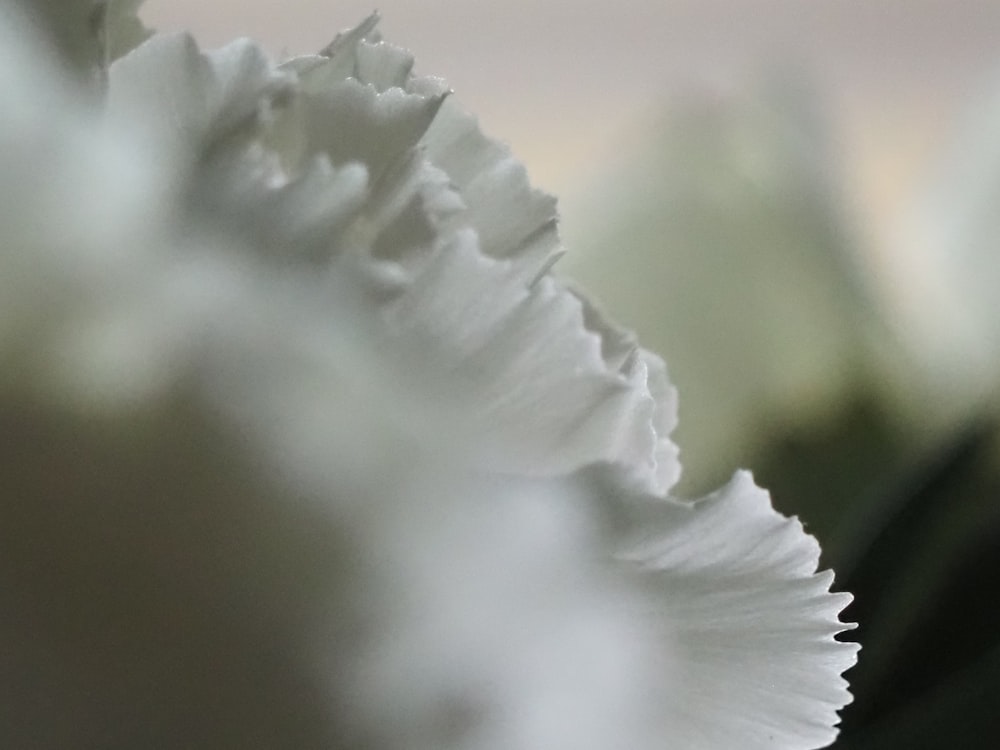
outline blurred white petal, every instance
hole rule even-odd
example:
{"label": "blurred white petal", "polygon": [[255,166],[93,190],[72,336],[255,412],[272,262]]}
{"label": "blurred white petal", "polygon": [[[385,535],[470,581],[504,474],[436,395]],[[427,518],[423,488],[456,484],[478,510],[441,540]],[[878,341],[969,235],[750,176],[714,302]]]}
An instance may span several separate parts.
{"label": "blurred white petal", "polygon": [[921,400],[918,408],[937,416],[944,412],[948,420],[978,416],[983,398],[995,399],[1000,375],[1000,312],[996,291],[1000,278],[1000,255],[997,251],[997,238],[1000,227],[996,206],[1000,191],[1000,142],[996,135],[1000,119],[1000,85],[994,77],[989,88],[972,97],[948,144],[919,185],[914,200],[895,227],[890,258],[895,267],[891,278],[906,280],[885,287],[898,332],[921,367],[932,403]]}
{"label": "blurred white petal", "polygon": [[358,656],[357,711],[371,720],[388,746],[414,748],[466,748],[470,750],[538,749],[567,745],[586,750],[616,747],[656,747],[654,712],[663,699],[669,661],[661,633],[638,612],[638,592],[622,586],[594,553],[605,543],[585,497],[563,485],[509,480],[463,482],[459,471],[451,481],[407,488],[422,503],[402,502],[380,524],[369,553],[376,563],[373,606],[382,608],[369,644]]}
{"label": "blurred white petal", "polygon": [[155,130],[176,144],[179,154],[198,152],[228,138],[234,139],[253,129],[289,91],[293,78],[275,69],[261,50],[249,40],[238,40],[211,54],[200,53],[194,40],[186,34],[155,35],[113,64],[110,70],[107,112],[112,121],[118,119]]}

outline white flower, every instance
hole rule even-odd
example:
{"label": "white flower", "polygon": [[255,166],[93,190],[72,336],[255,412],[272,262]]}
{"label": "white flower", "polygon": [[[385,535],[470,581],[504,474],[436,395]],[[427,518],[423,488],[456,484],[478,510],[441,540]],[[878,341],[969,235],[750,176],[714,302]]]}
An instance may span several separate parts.
{"label": "white flower", "polygon": [[0,32],[0,88],[8,104],[0,118],[3,253],[0,257],[3,464],[9,487],[2,541],[5,712],[0,731],[9,746],[208,747],[609,748],[807,748],[830,742],[857,647],[834,641],[846,595],[829,594],[830,574],[816,574],[818,547],[796,521],[781,518],[746,475],[695,504],[668,497],[678,477],[674,395],[663,364],[547,272],[560,251],[554,199],[530,188],[523,168],[454,104],[440,80],[412,76],[410,54],[378,40],[373,17],[317,55],[276,65],[245,40],[205,55],[184,35],[154,36],[128,52],[108,40],[142,39],[125,2],[96,15],[92,51],[68,60],[119,59],[92,79],[108,88],[103,109],[76,93],[11,9]]}

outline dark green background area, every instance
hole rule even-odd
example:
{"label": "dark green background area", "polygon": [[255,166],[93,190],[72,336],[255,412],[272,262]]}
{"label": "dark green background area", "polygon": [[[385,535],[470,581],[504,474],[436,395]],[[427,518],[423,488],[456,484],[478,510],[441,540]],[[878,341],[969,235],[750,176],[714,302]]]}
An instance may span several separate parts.
{"label": "dark green background area", "polygon": [[758,482],[769,488],[778,510],[799,516],[824,547],[824,564],[837,570],[836,588],[854,593],[855,601],[842,616],[859,627],[841,637],[862,643],[858,665],[847,674],[855,700],[842,713],[842,733],[833,748],[856,750],[882,748],[996,748],[1000,742],[1000,469],[1000,429],[992,415],[965,425],[918,448],[908,435],[896,428],[876,399],[861,395],[831,424],[802,433],[780,435],[766,445],[755,463]]}

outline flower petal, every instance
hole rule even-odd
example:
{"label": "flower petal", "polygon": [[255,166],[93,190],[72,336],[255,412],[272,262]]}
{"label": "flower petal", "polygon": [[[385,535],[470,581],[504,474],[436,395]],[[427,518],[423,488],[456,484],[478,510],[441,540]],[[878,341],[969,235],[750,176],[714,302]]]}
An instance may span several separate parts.
{"label": "flower petal", "polygon": [[293,75],[276,69],[261,50],[249,40],[238,40],[208,54],[201,53],[193,39],[185,34],[165,34],[154,36],[111,66],[107,109],[109,118],[142,124],[176,143],[180,153],[192,150],[195,155],[203,157],[213,146],[242,132],[257,136],[258,126],[268,118],[271,109],[281,105],[294,83]]}
{"label": "flower petal", "polygon": [[[413,55],[380,39],[376,30],[377,16],[372,16],[357,28],[343,34],[323,52],[326,57],[300,58],[287,63],[301,75],[307,100],[328,100],[342,87],[343,76],[363,85],[368,95],[363,98],[355,91],[351,108],[362,115],[362,129],[353,124],[348,131],[361,130],[354,143],[372,138],[373,128],[382,130],[383,158],[398,155],[404,142],[399,134],[385,140],[387,113],[396,113],[405,106],[415,107],[422,100],[429,117],[402,129],[411,134],[410,146],[418,142],[432,164],[446,173],[467,206],[467,221],[476,228],[483,251],[491,256],[519,258],[525,280],[530,281],[543,273],[562,252],[557,226],[556,198],[530,187],[526,171],[506,146],[482,135],[475,118],[444,97],[448,90],[439,78],[412,76]],[[352,150],[351,138],[344,139],[344,124],[333,130],[329,121],[322,126],[322,149]],[[384,164],[373,164],[370,156],[362,157],[375,174]],[[322,122],[330,117],[312,115],[311,120]]]}
{"label": "flower petal", "polygon": [[534,475],[563,473],[594,463],[608,464],[634,488],[664,495],[680,475],[676,448],[668,437],[676,422],[676,407],[662,361],[637,347],[635,340],[609,325],[594,307],[546,273],[560,253],[554,199],[530,187],[525,171],[505,147],[483,136],[474,119],[443,98],[441,81],[412,77],[410,54],[373,38],[372,20],[344,35],[326,51],[330,58],[301,58],[291,63],[303,82],[297,114],[285,120],[278,147],[293,166],[304,155],[324,153],[336,164],[360,159],[372,174],[372,192],[352,227],[332,249],[334,257],[350,248],[352,260],[367,264],[392,347],[430,352],[448,378],[450,399],[460,401],[472,416],[471,422],[495,438],[490,461],[495,468]]}
{"label": "flower petal", "polygon": [[640,509],[641,530],[621,556],[644,571],[662,603],[653,614],[664,617],[674,634],[677,680],[686,687],[669,708],[669,730],[677,747],[706,750],[738,747],[745,750],[818,748],[834,741],[838,710],[850,701],[846,683],[839,675],[855,663],[858,645],[834,640],[834,635],[852,627],[839,621],[838,614],[850,601],[850,595],[828,593],[834,575],[830,572],[816,573],[820,549],[796,519],[784,518],[772,510],[767,493],[755,486],[748,472],[739,472],[725,488],[693,504],[657,501]]}
{"label": "flower petal", "polygon": [[327,89],[320,94],[303,96],[306,109],[304,135],[312,152],[321,151],[329,155],[334,164],[350,161],[361,161],[367,166],[374,179],[384,173],[391,163],[416,145],[437,113],[444,95],[429,97],[407,93],[396,87],[380,93],[372,86],[363,84],[354,79],[348,79]]}
{"label": "flower petal", "polygon": [[493,257],[517,259],[527,270],[529,280],[544,272],[562,252],[557,230],[557,211],[555,198],[531,187],[524,167],[513,156],[506,146],[490,139],[482,134],[474,117],[460,109],[458,105],[450,101],[445,104],[422,142],[432,163],[445,171],[459,190],[468,208],[470,222],[477,230],[483,252]]}
{"label": "flower petal", "polygon": [[437,396],[465,411],[470,429],[484,436],[489,447],[484,458],[494,469],[536,476],[563,474],[596,463],[608,464],[634,488],[664,494],[679,471],[667,437],[657,429],[664,426],[662,402],[657,401],[663,372],[655,358],[635,348],[621,369],[610,366],[604,357],[600,332],[589,327],[582,300],[548,275],[529,287],[512,271],[511,261],[494,259],[480,252],[474,231],[466,228],[438,241],[417,274],[384,307],[385,334],[393,349],[404,352],[417,350],[429,355],[448,388]]}

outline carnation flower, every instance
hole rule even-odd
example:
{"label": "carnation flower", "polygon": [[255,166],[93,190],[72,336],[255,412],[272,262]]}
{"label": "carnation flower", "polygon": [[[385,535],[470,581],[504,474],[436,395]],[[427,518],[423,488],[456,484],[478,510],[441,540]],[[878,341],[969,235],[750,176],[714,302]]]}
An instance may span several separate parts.
{"label": "carnation flower", "polygon": [[205,53],[186,35],[148,35],[133,17],[134,3],[112,1],[24,18],[11,3],[2,7],[0,151],[4,250],[0,260],[3,464],[9,483],[2,546],[5,707],[0,732],[10,746],[538,748],[809,748],[831,742],[857,646],[835,640],[847,595],[828,593],[833,574],[816,572],[819,548],[796,520],[782,518],[744,472],[708,498],[692,502],[670,497],[681,468],[674,443],[675,397],[664,364],[549,272],[560,252],[554,199],[534,189],[508,149],[484,136],[440,80],[413,75],[410,54],[379,39],[374,15],[317,54],[276,64],[248,40]]}

